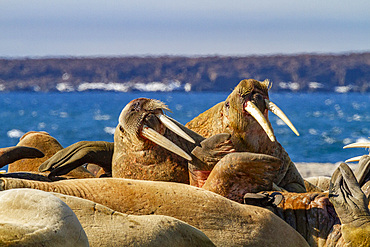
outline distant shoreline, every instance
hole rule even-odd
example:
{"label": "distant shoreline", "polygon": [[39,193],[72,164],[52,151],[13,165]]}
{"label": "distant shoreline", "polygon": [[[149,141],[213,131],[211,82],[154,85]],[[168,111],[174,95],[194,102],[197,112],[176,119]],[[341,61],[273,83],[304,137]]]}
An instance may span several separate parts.
{"label": "distant shoreline", "polygon": [[287,92],[335,92],[339,93],[356,92],[370,92],[370,52],[364,53],[327,54],[271,55],[251,56],[195,56],[191,57],[179,56],[167,56],[107,57],[71,57],[49,58],[0,58],[0,91],[66,92],[96,90],[107,91],[128,92],[137,90],[142,91],[170,92],[175,91],[203,92],[207,91],[220,92],[230,92],[242,79],[253,78],[257,80],[269,79],[274,83],[270,91]]}

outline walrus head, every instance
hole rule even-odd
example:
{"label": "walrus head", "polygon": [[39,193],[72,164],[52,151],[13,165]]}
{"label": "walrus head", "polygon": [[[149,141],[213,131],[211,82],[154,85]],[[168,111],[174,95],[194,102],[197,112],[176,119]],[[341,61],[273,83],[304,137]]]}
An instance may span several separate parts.
{"label": "walrus head", "polygon": [[287,117],[276,105],[269,100],[268,92],[271,86],[270,80],[266,80],[261,82],[251,79],[246,80],[242,80],[224,102],[223,111],[225,125],[229,125],[233,131],[243,131],[249,129],[257,122],[266,133],[271,141],[275,142],[275,137],[272,130],[270,122],[268,120],[268,111],[272,112],[282,119],[298,136],[299,134]]}
{"label": "walrus head", "polygon": [[158,100],[143,98],[140,98],[133,100],[126,105],[119,116],[119,123],[117,129],[124,142],[129,143],[132,148],[137,151],[150,149],[150,147],[156,144],[188,160],[192,160],[189,154],[188,154],[171,141],[164,136],[163,136],[167,127],[170,130],[190,142],[195,143],[193,139],[176,125],[170,118],[164,115],[164,111],[169,111],[169,108],[162,102]]}

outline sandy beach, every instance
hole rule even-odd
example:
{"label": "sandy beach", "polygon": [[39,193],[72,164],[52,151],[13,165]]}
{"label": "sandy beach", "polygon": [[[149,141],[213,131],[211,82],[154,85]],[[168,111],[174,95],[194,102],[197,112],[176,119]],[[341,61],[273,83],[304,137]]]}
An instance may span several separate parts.
{"label": "sandy beach", "polygon": [[[304,179],[305,178],[320,176],[326,176],[331,177],[332,174],[339,165],[342,162],[332,163],[309,163],[302,162],[298,163],[294,163]],[[358,163],[349,163],[348,165],[350,166],[353,171],[356,167],[357,167]]]}

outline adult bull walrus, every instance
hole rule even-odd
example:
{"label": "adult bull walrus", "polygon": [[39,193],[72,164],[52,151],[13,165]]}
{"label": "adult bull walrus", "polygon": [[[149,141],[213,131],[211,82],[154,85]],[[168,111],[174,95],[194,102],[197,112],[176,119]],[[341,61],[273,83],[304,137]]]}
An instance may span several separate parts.
{"label": "adult bull walrus", "polygon": [[[268,155],[248,153],[235,153],[229,134],[221,134],[207,139],[186,128],[174,120],[163,115],[163,111],[169,109],[163,103],[157,100],[141,98],[132,101],[122,110],[114,137],[114,150],[112,155],[112,176],[118,178],[131,178],[158,181],[171,181],[189,183],[188,160],[195,164],[204,164],[198,157],[211,153],[215,156],[214,160],[220,162],[209,179],[204,185],[207,190],[213,191],[236,201],[241,201],[245,192],[257,192],[263,190],[270,190],[272,186],[272,181],[281,165],[281,160]],[[104,146],[97,142],[79,142],[61,151],[40,166],[40,171],[51,170],[50,176],[63,174],[85,162],[101,164],[104,169],[109,170],[110,159],[104,157],[95,150],[104,150]],[[200,179],[191,170],[190,184],[199,185],[193,182]],[[198,145],[197,152],[190,153]],[[106,146],[113,144],[107,142]]]}
{"label": "adult bull walrus", "polygon": [[[93,163],[101,166],[106,172],[117,178],[125,178],[140,179],[158,181],[171,181],[185,183],[189,183],[189,175],[187,162],[192,159],[190,155],[192,149],[204,138],[197,134],[183,127],[164,115],[164,111],[169,111],[168,107],[160,101],[152,99],[142,98],[138,98],[128,103],[124,108],[120,114],[114,136],[114,143],[85,141],[76,143],[58,153],[40,166],[39,170],[44,171],[51,170],[50,176],[62,175],[79,166],[84,163]],[[106,150],[110,155],[103,155]]]}
{"label": "adult bull walrus", "polygon": [[[220,141],[222,148],[217,151],[216,157],[210,161],[206,145],[195,149],[192,154],[198,159],[193,160],[189,166],[191,176],[190,180],[191,184],[200,187],[204,184],[217,162],[226,154],[233,151],[266,154],[282,160],[283,164],[275,175],[273,180],[275,189],[299,192],[304,192],[305,188],[303,180],[290,158],[280,144],[276,142],[267,115],[268,109],[275,113],[280,117],[297,133],[294,127],[282,111],[274,104],[268,100],[268,90],[270,85],[268,81],[261,82],[250,79],[241,81],[239,84],[229,96],[226,101],[218,104],[189,122],[186,126],[205,137],[221,133],[227,133],[231,134],[231,138],[223,136]],[[56,169],[50,174],[56,174],[66,161],[59,158],[48,160],[40,169]],[[223,176],[223,172],[212,175],[220,174],[220,176],[216,176],[213,181],[218,180],[218,183],[233,183],[235,182]],[[265,171],[262,167],[260,173],[262,178]],[[217,142],[210,150],[217,149]],[[125,174],[132,176],[128,170]],[[198,137],[197,143],[203,139]],[[233,173],[229,168],[228,173]],[[113,164],[115,163],[115,159],[113,159]],[[265,133],[267,130],[268,136]],[[115,140],[120,139],[115,137]],[[118,131],[116,128],[116,135]]]}
{"label": "adult bull walrus", "polygon": [[[294,192],[306,192],[305,188],[304,181],[287,153],[281,145],[276,140],[270,123],[268,119],[268,110],[274,113],[280,118],[298,135],[297,131],[283,112],[273,103],[269,99],[268,91],[271,85],[268,80],[261,82],[251,79],[247,79],[241,81],[223,103],[222,101],[189,122],[185,126],[205,137],[209,137],[221,133],[228,133],[232,136],[230,139],[237,153],[238,152],[247,152],[265,154],[275,157],[282,160],[283,164],[274,178],[275,190],[284,190]],[[210,173],[202,167],[193,166],[192,170],[199,173]],[[195,149],[193,153],[198,151]]]}

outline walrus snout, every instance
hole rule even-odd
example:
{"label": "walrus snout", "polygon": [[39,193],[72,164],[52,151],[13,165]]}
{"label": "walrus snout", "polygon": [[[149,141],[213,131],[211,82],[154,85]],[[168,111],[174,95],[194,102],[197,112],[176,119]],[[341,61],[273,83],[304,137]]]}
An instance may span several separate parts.
{"label": "walrus snout", "polygon": [[252,103],[254,103],[257,107],[262,113],[265,113],[266,109],[267,111],[266,105],[264,99],[264,98],[260,93],[256,93],[252,95],[251,99]]}
{"label": "walrus snout", "polygon": [[162,135],[166,132],[165,131],[166,128],[155,114],[150,113],[145,116],[143,121],[144,125],[146,125],[151,128],[153,129]]}
{"label": "walrus snout", "polygon": [[169,108],[162,102],[158,100],[143,98],[139,98],[134,100],[133,100],[126,105],[122,111],[119,118],[119,128],[122,137],[129,135],[143,138],[149,140],[158,145],[188,160],[191,160],[190,155],[180,148],[170,140],[163,136],[167,127],[176,134],[182,137],[190,142],[195,143],[193,139],[180,128],[169,118],[162,112],[169,111]]}

